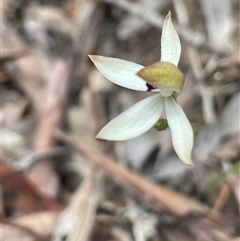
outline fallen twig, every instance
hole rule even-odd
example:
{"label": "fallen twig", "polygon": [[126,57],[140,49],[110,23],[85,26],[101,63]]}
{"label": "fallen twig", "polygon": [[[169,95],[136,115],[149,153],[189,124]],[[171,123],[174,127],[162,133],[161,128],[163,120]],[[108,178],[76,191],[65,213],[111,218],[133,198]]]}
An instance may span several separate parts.
{"label": "fallen twig", "polygon": [[154,204],[156,208],[162,208],[166,211],[176,216],[181,217],[185,216],[191,213],[198,213],[205,214],[209,209],[205,206],[196,201],[174,191],[166,188],[160,185],[154,184],[137,174],[132,172],[124,167],[119,165],[114,161],[108,157],[88,146],[83,143],[74,136],[66,133],[60,130],[55,130],[55,136],[56,138],[65,142],[73,147],[78,151],[82,153],[88,157],[91,162],[102,171],[115,182],[119,184],[124,188],[136,194],[140,198],[146,201],[150,201]]}
{"label": "fallen twig", "polygon": [[23,48],[9,49],[5,49],[1,51],[0,59],[0,63],[5,62],[3,61],[8,61],[13,60],[17,58],[23,57],[29,54],[33,51],[33,48],[28,47]]}
{"label": "fallen twig", "polygon": [[[164,18],[164,17],[153,11],[151,13],[147,12],[147,14],[138,4],[130,2],[131,1],[121,0],[116,1],[114,0],[103,0],[101,1],[115,5],[120,8],[134,15],[138,16],[143,19],[147,22],[159,29],[161,29],[163,24]],[[176,28],[180,36],[188,43],[196,47],[200,47],[204,46],[208,48],[212,48],[211,47],[207,42],[205,36],[199,32],[197,33],[188,29],[184,28],[175,22],[174,25]]]}

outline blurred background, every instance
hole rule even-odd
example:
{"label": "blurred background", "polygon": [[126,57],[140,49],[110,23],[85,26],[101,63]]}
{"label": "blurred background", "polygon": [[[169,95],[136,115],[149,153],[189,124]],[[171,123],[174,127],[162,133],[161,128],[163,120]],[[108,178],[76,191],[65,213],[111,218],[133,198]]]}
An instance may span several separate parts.
{"label": "blurred background", "polygon": [[[239,217],[240,191],[240,172],[239,111],[240,107],[239,80],[240,55],[239,48],[239,0],[233,0],[45,0],[1,0],[1,65],[0,69],[1,153],[0,167],[1,173],[1,233],[3,241],[48,241],[194,241],[240,241]],[[180,162],[173,149],[169,129],[158,133],[154,128],[133,140],[122,142],[98,142],[94,137],[107,122],[149,94],[125,89],[111,83],[98,72],[86,55],[93,54],[123,59],[146,65],[159,61],[161,30],[164,19],[169,10],[182,44],[182,51],[179,67],[185,76],[184,89],[177,99],[191,122],[195,137],[193,154],[194,168],[189,168]]]}

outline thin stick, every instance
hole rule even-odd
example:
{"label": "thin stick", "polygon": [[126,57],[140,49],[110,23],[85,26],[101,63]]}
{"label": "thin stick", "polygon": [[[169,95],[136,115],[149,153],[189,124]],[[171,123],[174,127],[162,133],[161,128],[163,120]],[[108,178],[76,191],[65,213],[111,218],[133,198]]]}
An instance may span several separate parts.
{"label": "thin stick", "polygon": [[221,211],[222,209],[226,203],[229,198],[230,194],[231,194],[231,190],[229,184],[225,184],[222,188],[218,196],[213,208],[210,213],[208,217],[208,220],[213,221],[211,222],[216,221],[217,218],[216,213],[222,212]]}
{"label": "thin stick", "polygon": [[102,171],[110,178],[116,183],[138,196],[139,198],[154,204],[156,208],[162,208],[166,211],[176,216],[181,217],[185,216],[191,213],[198,213],[205,214],[209,209],[202,204],[183,195],[159,185],[152,183],[139,175],[119,165],[115,161],[90,147],[86,145],[74,136],[70,134],[65,133],[60,130],[56,130],[55,135],[56,138],[65,142],[83,154],[98,168]]}

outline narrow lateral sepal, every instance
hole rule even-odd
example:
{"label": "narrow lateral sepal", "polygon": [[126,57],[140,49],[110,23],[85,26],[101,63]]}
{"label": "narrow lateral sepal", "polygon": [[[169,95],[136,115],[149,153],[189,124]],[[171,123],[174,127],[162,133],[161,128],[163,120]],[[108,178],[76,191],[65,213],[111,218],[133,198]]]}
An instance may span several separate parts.
{"label": "narrow lateral sepal", "polygon": [[186,165],[190,166],[194,166],[192,162],[191,155],[193,147],[193,131],[190,123],[184,112],[180,106],[178,104],[173,97],[167,97],[169,98],[165,98],[165,109],[169,127],[171,131],[173,146],[176,153],[181,161]]}
{"label": "narrow lateral sepal", "polygon": [[142,100],[138,102],[134,105],[109,122],[107,125],[102,128],[96,137],[96,139],[100,140],[117,141],[121,141],[130,139],[138,136],[144,133],[154,126],[157,121],[161,115],[164,105],[164,98],[159,93],[155,95],[151,96]]}

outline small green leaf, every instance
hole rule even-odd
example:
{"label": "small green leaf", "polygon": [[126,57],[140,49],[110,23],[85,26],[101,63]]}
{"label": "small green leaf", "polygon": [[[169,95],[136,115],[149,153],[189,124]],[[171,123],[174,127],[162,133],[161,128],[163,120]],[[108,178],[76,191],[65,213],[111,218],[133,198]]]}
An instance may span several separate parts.
{"label": "small green leaf", "polygon": [[167,90],[174,91],[178,93],[180,92],[183,86],[184,82],[184,77],[181,71],[174,65],[168,62],[158,62],[151,65],[147,66],[138,72],[137,75],[143,79],[148,83],[161,90]]}
{"label": "small green leaf", "polygon": [[240,169],[240,160],[235,163],[227,170],[220,171],[217,175],[213,177],[209,180],[207,182],[205,186],[206,190],[211,190],[213,189],[223,181],[226,181],[227,176],[230,174],[239,173]]}
{"label": "small green leaf", "polygon": [[158,131],[162,131],[168,128],[168,124],[167,119],[159,119],[155,125],[154,128]]}

